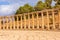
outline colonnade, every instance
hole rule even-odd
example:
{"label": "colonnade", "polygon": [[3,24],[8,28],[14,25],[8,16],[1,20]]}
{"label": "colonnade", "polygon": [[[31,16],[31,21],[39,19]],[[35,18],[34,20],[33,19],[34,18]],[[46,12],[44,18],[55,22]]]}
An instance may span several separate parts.
{"label": "colonnade", "polygon": [[58,9],[49,9],[47,10],[37,11],[29,13],[25,13],[11,16],[4,16],[2,17],[1,15],[0,20],[0,29],[7,30],[13,30],[11,29],[16,30],[60,30],[60,10]]}

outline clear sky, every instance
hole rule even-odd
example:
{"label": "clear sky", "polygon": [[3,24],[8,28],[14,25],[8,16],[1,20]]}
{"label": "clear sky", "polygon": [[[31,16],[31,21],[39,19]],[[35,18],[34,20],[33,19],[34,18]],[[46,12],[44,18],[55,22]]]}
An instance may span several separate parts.
{"label": "clear sky", "polygon": [[[37,4],[38,0],[0,0],[0,16],[13,15],[14,15],[16,11],[19,7],[24,5],[24,4],[28,3],[33,6],[33,4],[34,6],[36,2]],[[52,4],[53,6],[55,2],[53,2]],[[44,0],[43,1],[44,3]]]}

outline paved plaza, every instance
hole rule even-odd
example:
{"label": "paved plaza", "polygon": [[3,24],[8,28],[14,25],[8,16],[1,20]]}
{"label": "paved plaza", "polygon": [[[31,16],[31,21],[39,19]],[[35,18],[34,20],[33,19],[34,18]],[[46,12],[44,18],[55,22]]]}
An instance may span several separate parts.
{"label": "paved plaza", "polygon": [[0,40],[60,40],[60,32],[52,31],[26,31],[14,30],[7,30],[9,31],[5,30],[1,30],[0,33]]}

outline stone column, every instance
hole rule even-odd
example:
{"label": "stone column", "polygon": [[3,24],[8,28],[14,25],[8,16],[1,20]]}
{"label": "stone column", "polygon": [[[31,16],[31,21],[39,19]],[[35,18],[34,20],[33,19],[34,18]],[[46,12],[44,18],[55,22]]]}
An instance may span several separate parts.
{"label": "stone column", "polygon": [[55,20],[54,17],[55,19],[54,14],[53,10],[52,10],[53,22],[53,28],[55,31]]}
{"label": "stone column", "polygon": [[29,20],[28,25],[29,30],[30,28],[30,16],[28,12],[28,22]]}
{"label": "stone column", "polygon": [[33,26],[32,26],[34,30],[34,16],[32,12],[32,16]]}
{"label": "stone column", "polygon": [[8,16],[6,16],[6,24],[7,22],[6,28],[8,29],[9,26],[8,21]]}
{"label": "stone column", "polygon": [[22,14],[21,16],[21,30],[22,28]]}
{"label": "stone column", "polygon": [[18,30],[19,28],[19,26],[18,15],[16,16],[17,18],[17,26],[16,26]]}
{"label": "stone column", "polygon": [[12,20],[11,16],[9,17],[10,21],[10,29],[13,29],[12,24]]}
{"label": "stone column", "polygon": [[41,12],[42,16],[42,28],[44,31],[44,21],[43,12]]}
{"label": "stone column", "polygon": [[4,25],[3,24],[3,18],[1,16],[1,28],[2,30]]}
{"label": "stone column", "polygon": [[13,22],[14,30],[15,28],[16,23],[15,25],[16,22],[15,21],[15,16],[13,16],[13,20],[14,18]]}
{"label": "stone column", "polygon": [[26,17],[24,13],[24,27],[26,30]]}
{"label": "stone column", "polygon": [[58,10],[59,18],[59,30],[60,28],[60,10]]}
{"label": "stone column", "polygon": [[38,13],[36,13],[37,17],[37,27],[39,30],[39,22],[40,20],[38,18]]}
{"label": "stone column", "polygon": [[6,21],[5,17],[2,17],[2,22],[3,22],[2,27],[4,30],[6,25],[5,21]]}
{"label": "stone column", "polygon": [[49,31],[49,15],[48,11],[46,11],[47,13],[47,27]]}
{"label": "stone column", "polygon": [[2,25],[1,24],[1,16],[0,19],[0,30]]}

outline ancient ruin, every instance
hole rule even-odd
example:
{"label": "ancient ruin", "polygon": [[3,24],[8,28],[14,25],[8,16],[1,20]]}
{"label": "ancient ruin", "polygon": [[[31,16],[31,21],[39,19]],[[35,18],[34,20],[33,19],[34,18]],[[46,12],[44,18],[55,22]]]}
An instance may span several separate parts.
{"label": "ancient ruin", "polygon": [[48,10],[38,11],[29,13],[21,14],[10,16],[8,16],[0,17],[0,29],[2,29],[3,31],[3,29],[7,30],[8,29],[9,30],[13,29],[11,30],[18,30],[16,29],[23,30],[27,30],[25,29],[32,30],[60,30],[60,10],[58,9],[50,9]]}
{"label": "ancient ruin", "polygon": [[46,10],[39,11],[28,13],[15,15],[9,16],[4,16],[2,17],[1,15],[0,20],[0,40],[60,40],[60,9],[50,9]]}

